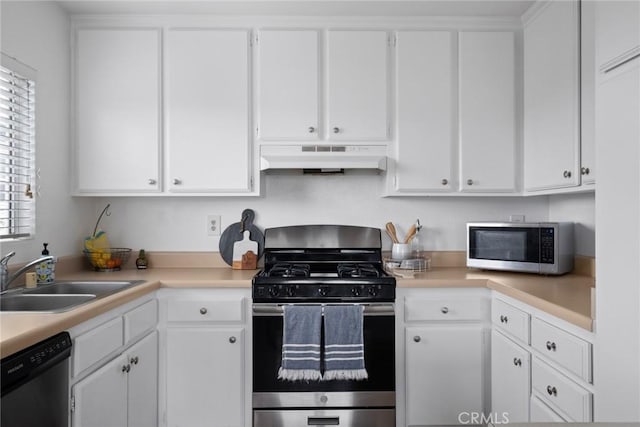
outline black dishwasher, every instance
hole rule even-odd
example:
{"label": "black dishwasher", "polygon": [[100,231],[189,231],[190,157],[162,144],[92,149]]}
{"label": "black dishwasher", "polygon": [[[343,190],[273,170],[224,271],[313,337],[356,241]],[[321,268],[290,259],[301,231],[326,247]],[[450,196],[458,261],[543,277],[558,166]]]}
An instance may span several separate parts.
{"label": "black dishwasher", "polygon": [[17,353],[7,356],[0,361],[1,380],[0,417],[0,426],[5,427],[25,427],[36,426],[67,427],[69,416],[69,359],[71,352],[72,341],[68,332],[62,332]]}

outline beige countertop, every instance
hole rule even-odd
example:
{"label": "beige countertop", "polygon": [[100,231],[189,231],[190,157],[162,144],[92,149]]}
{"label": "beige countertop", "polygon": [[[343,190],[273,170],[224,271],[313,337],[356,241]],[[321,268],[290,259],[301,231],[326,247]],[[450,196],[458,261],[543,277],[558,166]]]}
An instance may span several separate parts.
{"label": "beige countertop", "polygon": [[[4,357],[72,327],[161,287],[180,288],[249,288],[256,270],[233,270],[229,268],[182,268],[153,268],[146,270],[126,269],[118,272],[102,273],[83,271],[58,275],[57,280],[145,280],[142,284],[62,313],[0,313],[0,357]],[[594,285],[594,277],[572,274],[556,277],[511,273],[484,272],[460,267],[439,267],[417,275],[411,279],[398,278],[398,288],[475,287],[488,287],[512,297],[590,331],[593,323],[591,289]]]}

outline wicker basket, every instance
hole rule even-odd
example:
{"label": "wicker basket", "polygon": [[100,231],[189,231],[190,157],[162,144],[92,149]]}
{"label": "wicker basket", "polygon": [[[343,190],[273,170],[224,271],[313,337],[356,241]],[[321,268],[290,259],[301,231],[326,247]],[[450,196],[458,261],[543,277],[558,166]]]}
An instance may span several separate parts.
{"label": "wicker basket", "polygon": [[115,271],[120,270],[122,265],[126,263],[131,253],[131,248],[107,248],[106,249],[94,250],[95,251],[83,250],[85,256],[95,271]]}

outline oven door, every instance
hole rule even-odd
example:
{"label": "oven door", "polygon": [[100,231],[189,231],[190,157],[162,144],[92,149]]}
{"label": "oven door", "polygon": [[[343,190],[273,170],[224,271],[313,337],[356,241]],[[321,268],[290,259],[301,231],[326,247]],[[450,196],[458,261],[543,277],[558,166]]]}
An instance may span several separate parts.
{"label": "oven door", "polygon": [[365,364],[369,379],[357,381],[343,380],[321,381],[284,381],[277,378],[279,368],[281,364],[283,328],[283,315],[282,306],[275,304],[253,304],[253,408],[391,408],[395,408],[395,316],[393,303],[364,304],[364,320],[363,325],[365,356]]}

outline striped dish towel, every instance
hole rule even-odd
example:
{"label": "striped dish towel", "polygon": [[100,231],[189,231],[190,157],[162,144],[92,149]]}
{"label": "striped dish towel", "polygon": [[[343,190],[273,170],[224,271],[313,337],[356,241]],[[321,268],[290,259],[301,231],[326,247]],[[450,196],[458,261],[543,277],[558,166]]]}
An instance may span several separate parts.
{"label": "striped dish towel", "polygon": [[320,368],[321,360],[321,338],[322,308],[318,306],[284,306],[283,344],[282,349],[282,362],[278,374],[278,379],[292,381],[306,381],[322,379]]}
{"label": "striped dish towel", "polygon": [[325,306],[324,311],[325,345],[324,362],[324,380],[364,380],[369,377],[365,368],[364,357],[363,322],[363,313],[364,307],[359,305],[350,306]]}

